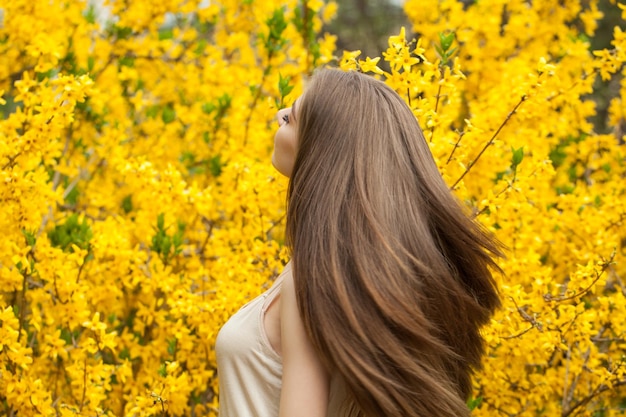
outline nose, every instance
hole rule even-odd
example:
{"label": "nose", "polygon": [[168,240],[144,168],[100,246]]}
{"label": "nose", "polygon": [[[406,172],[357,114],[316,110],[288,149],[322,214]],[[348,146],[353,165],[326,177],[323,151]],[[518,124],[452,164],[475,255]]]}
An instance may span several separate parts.
{"label": "nose", "polygon": [[285,115],[288,114],[288,108],[283,108],[276,113],[276,118],[279,125],[279,127],[283,125],[285,123],[284,118]]}

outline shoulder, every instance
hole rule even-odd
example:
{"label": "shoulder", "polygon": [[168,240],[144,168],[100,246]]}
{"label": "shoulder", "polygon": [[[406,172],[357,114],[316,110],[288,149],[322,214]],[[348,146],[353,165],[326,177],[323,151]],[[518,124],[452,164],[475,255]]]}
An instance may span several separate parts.
{"label": "shoulder", "polygon": [[295,287],[293,275],[290,261],[285,267],[282,274],[279,278],[281,287],[281,292],[280,296],[282,301],[280,305],[285,305],[281,309],[284,313],[287,308],[291,314],[294,310],[293,309],[295,306],[297,312],[297,307]]}

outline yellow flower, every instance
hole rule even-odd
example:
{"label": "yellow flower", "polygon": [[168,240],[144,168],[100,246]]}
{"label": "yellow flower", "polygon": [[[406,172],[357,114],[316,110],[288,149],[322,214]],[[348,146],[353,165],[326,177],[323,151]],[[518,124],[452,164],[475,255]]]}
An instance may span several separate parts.
{"label": "yellow flower", "polygon": [[346,71],[353,70],[357,69],[357,58],[361,53],[360,49],[355,51],[343,51],[342,57],[341,57],[339,65],[342,70]]}
{"label": "yellow flower", "polygon": [[622,20],[626,20],[626,3],[619,3],[618,1],[617,5],[622,12],[621,16]]}
{"label": "yellow flower", "polygon": [[537,67],[537,69],[538,73],[542,74],[543,73],[547,73],[550,75],[554,74],[554,70],[556,69],[556,66],[552,64],[548,64],[545,57],[540,57]]}
{"label": "yellow flower", "polygon": [[360,60],[358,62],[359,67],[362,72],[372,72],[378,74],[383,74],[383,72],[377,65],[377,64],[381,57],[377,57],[373,59],[366,57],[366,61]]}
{"label": "yellow flower", "polygon": [[[626,306],[618,278],[626,275],[623,225],[626,218],[624,149],[620,141],[626,109],[626,81],[614,78],[616,96],[610,101],[606,135],[593,131],[595,74],[611,80],[626,62],[626,34],[615,27],[610,49],[589,53],[589,40],[599,14],[596,0],[555,9],[542,2],[407,0],[404,7],[417,41],[407,40],[405,27],[390,38],[382,56],[392,70],[384,74],[378,57],[359,59],[360,51],[335,53],[336,36],[319,32],[336,11],[336,2],[309,1],[310,33],[303,33],[295,2],[261,1],[181,2],[176,0],[113,2],[96,16],[80,1],[17,0],[4,2],[0,35],[0,103],[5,113],[0,123],[0,281],[1,385],[4,407],[19,415],[198,415],[215,417],[218,409],[214,343],[218,329],[239,308],[271,283],[288,259],[288,249],[283,245],[286,181],[269,164],[275,126],[273,105],[281,99],[279,81],[289,78],[290,100],[304,91],[304,78],[318,65],[337,60],[341,68],[375,73],[406,101],[417,118],[441,175],[471,214],[507,246],[506,258],[497,260],[505,275],[496,275],[504,304],[483,330],[488,355],[472,384],[483,401],[473,412],[477,417],[500,415],[616,414],[620,406],[619,386],[624,377],[622,336],[626,331]],[[445,66],[439,61],[433,45],[453,29],[458,48]],[[272,49],[258,38],[259,33],[276,35]],[[608,388],[590,400],[588,387]]]}
{"label": "yellow flower", "polygon": [[399,34],[398,35],[390,36],[388,39],[388,43],[390,48],[398,49],[399,48],[403,48],[406,44],[405,26],[402,26]]}

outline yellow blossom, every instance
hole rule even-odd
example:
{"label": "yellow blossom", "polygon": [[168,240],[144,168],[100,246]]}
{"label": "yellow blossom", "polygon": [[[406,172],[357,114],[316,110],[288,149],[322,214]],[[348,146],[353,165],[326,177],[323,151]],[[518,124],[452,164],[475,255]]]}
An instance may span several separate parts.
{"label": "yellow blossom", "polygon": [[[338,6],[333,2],[149,1],[109,2],[100,14],[80,1],[16,0],[3,3],[0,51],[0,102],[5,113],[0,123],[0,323],[0,387],[4,408],[18,415],[216,416],[218,411],[214,343],[219,328],[241,306],[269,286],[289,258],[283,242],[287,180],[274,172],[270,162],[276,105],[284,98],[279,80],[289,79],[288,102],[303,92],[303,79],[317,67],[336,60],[342,69],[375,73],[402,96],[417,117],[441,174],[467,210],[505,245],[506,257],[497,261],[505,275],[496,275],[504,304],[483,330],[487,352],[483,368],[474,379],[475,416],[620,415],[626,304],[619,281],[624,274],[626,203],[623,127],[626,110],[626,81],[621,77],[626,59],[626,35],[615,27],[610,48],[590,53],[590,40],[600,13],[597,1],[568,0],[563,7],[552,7],[551,2],[407,0],[404,7],[417,40],[407,40],[405,27],[389,39],[382,56],[359,59],[360,50],[335,55],[336,34],[319,34]],[[596,73],[616,86],[608,109],[607,134],[596,133],[590,121],[596,114],[593,94]],[[434,48],[454,31],[455,49],[445,61]],[[591,397],[589,387],[604,387]]]}
{"label": "yellow blossom", "polygon": [[341,57],[339,65],[342,70],[347,71],[352,70],[356,70],[358,65],[357,58],[361,53],[360,49],[355,51],[343,51],[342,57]]}
{"label": "yellow blossom", "polygon": [[361,71],[364,72],[372,72],[378,74],[383,74],[383,72],[377,65],[377,64],[381,57],[377,57],[373,59],[366,57],[365,61],[361,60],[358,61],[358,65]]}

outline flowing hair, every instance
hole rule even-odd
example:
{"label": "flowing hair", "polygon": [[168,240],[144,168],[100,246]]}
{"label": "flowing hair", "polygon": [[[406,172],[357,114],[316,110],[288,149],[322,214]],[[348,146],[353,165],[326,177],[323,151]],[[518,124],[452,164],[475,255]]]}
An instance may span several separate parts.
{"label": "flowing hair", "polygon": [[415,117],[397,93],[380,81],[359,73],[325,69],[313,75],[297,109],[299,147],[288,190],[287,241],[292,251],[292,263],[298,307],[310,339],[328,370],[339,373],[348,391],[345,416],[441,417],[470,415],[465,402],[472,392],[471,378],[473,371],[480,368],[484,345],[479,331],[501,303],[490,269],[498,269],[491,257],[500,255],[498,243],[468,216],[441,177]]}

